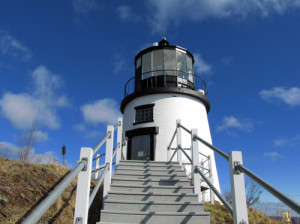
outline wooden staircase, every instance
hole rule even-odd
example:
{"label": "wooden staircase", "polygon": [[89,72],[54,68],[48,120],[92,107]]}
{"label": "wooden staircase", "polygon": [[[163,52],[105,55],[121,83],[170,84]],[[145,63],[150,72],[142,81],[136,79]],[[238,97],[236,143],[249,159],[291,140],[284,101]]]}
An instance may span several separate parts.
{"label": "wooden staircase", "polygon": [[145,223],[149,224],[168,223],[197,223],[210,224],[210,218],[209,213],[204,212],[204,208],[203,203],[198,202],[198,195],[193,193],[193,187],[178,162],[162,162],[125,160],[121,161],[117,167],[110,189],[104,203],[104,208],[101,212],[101,218],[98,224],[113,223]]}

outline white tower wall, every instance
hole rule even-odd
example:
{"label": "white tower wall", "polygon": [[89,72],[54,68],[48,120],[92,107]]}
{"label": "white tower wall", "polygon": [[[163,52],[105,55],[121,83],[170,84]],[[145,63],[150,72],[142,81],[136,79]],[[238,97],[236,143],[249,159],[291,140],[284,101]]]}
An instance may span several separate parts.
{"label": "white tower wall", "polygon": [[[170,142],[176,128],[176,120],[180,119],[183,126],[190,130],[193,129],[198,129],[198,136],[210,143],[212,143],[206,108],[204,104],[199,100],[193,97],[177,93],[164,94],[154,94],[138,97],[129,102],[124,109],[124,132],[139,128],[152,127],[156,126],[159,127],[159,132],[156,136],[155,153],[154,151],[155,161],[167,161],[167,148]],[[147,104],[155,104],[153,110],[153,116],[154,122],[138,124],[134,125],[135,117],[135,107],[145,105]],[[206,155],[210,155],[212,164],[212,168],[213,182],[216,188],[220,191],[218,176],[216,166],[215,159],[213,151],[199,142],[199,151]],[[182,129],[182,148],[191,148],[191,136]],[[190,166],[184,165],[188,175],[190,174]],[[188,164],[188,161],[183,154],[183,162]],[[199,161],[206,160],[203,156],[199,155]],[[208,200],[209,192],[205,193],[205,199]],[[176,137],[172,146],[172,147],[176,147]],[[208,168],[208,163],[206,162],[204,166]],[[191,151],[187,151],[189,155]],[[207,186],[205,183],[201,185]]]}

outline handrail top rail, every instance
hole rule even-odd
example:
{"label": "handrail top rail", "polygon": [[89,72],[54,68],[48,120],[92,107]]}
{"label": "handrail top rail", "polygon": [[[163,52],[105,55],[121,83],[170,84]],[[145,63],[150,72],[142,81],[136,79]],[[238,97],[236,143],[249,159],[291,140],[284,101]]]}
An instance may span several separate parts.
{"label": "handrail top rail", "polygon": [[[231,214],[233,214],[233,212],[232,208],[229,204],[221,194],[213,185],[205,176],[199,168],[199,164],[192,168],[196,170],[198,170],[197,171],[208,185],[210,186],[213,191],[219,198]],[[184,154],[189,161],[193,164],[193,161],[191,157],[185,152],[183,148],[179,145],[177,148],[177,150],[180,149]],[[174,153],[175,155],[175,152]]]}
{"label": "handrail top rail", "polygon": [[300,204],[295,201],[287,196],[283,193],[271,185],[261,178],[251,171],[245,166],[241,164],[236,164],[235,169],[241,172],[242,172],[257,183],[274,196],[282,202],[288,206],[299,214],[300,214]]}
{"label": "handrail top rail", "polygon": [[[93,148],[93,155],[95,155],[95,154],[105,142],[109,137],[110,139],[111,134],[109,131],[104,138]],[[114,127],[114,131],[116,130],[119,125],[119,123],[117,123],[117,124],[112,127]]]}
{"label": "handrail top rail", "polygon": [[[201,142],[208,147],[221,156],[228,161],[229,159],[229,155],[217,148],[203,139],[198,136],[199,135],[195,135],[194,134],[193,139],[196,139]],[[180,123],[178,123],[178,127],[180,127],[184,130],[190,134],[192,134],[192,132],[185,127]]]}
{"label": "handrail top rail", "polygon": [[[92,201],[93,201],[103,179],[103,175],[106,173],[109,168],[109,165],[113,165],[112,162],[107,162],[103,165],[97,168],[92,169],[92,162],[106,155],[106,152],[100,155],[97,155],[95,159],[92,158],[95,154],[108,139],[113,146],[112,140],[114,135],[115,130],[120,127],[121,129],[118,130],[118,137],[119,135],[119,130],[122,130],[122,118],[119,118],[117,124],[113,126],[109,124],[110,128],[109,131],[106,135],[93,149],[88,147],[81,147],[80,159],[77,163],[76,167],[66,176],[62,179],[60,183],[53,189],[47,197],[42,200],[24,220],[22,223],[30,224],[33,223],[37,223],[54,202],[63,192],[78,175],[81,171],[86,176],[82,180],[91,180],[91,174],[100,170],[104,169],[101,175],[101,180],[99,180],[96,186],[93,190],[88,199],[90,208]],[[121,145],[121,140],[118,138],[118,144],[113,150],[113,159]],[[78,220],[82,220],[82,217],[76,217],[76,211],[77,201],[75,207],[74,221],[76,224]],[[79,181],[77,184],[77,195],[85,195],[83,194],[78,194],[78,189],[82,189],[82,185],[78,186]],[[91,185],[83,184],[88,187],[88,192],[90,191],[89,186]],[[78,182],[82,177],[83,176],[78,176]],[[88,216],[85,214],[84,219]]]}
{"label": "handrail top rail", "polygon": [[[251,171],[245,166],[241,164],[237,163],[235,166],[235,170],[239,171],[245,174],[250,178],[253,180],[278,199],[291,208],[299,214],[300,214],[300,204],[293,200],[271,185]],[[204,140],[197,135],[193,135],[193,140],[197,140],[199,141],[227,160],[229,163],[229,155],[220,150]],[[190,134],[192,135],[192,131],[189,130],[185,127],[179,122],[178,121],[177,126],[180,127]],[[180,149],[185,153],[183,149],[182,149],[180,145],[177,149],[179,148]],[[187,159],[191,160],[190,158]]]}
{"label": "handrail top rail", "polygon": [[22,223],[25,224],[29,224],[38,222],[38,221],[49,208],[53,203],[62,193],[77,176],[79,172],[80,172],[85,169],[87,165],[87,161],[82,159],[81,159],[77,165],[54,189],[46,198],[42,200],[40,204],[36,207],[34,209],[25,219]]}

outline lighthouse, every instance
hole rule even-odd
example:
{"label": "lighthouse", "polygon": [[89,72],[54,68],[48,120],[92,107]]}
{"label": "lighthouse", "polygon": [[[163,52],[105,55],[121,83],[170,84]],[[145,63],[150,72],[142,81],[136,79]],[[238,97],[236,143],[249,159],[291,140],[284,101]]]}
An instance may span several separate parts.
{"label": "lighthouse", "polygon": [[[212,142],[207,114],[210,112],[210,104],[207,94],[206,85],[204,81],[194,73],[194,56],[185,48],[169,44],[165,37],[158,43],[154,43],[152,46],[141,51],[137,54],[134,61],[135,69],[135,76],[128,81],[125,86],[124,97],[121,103],[121,111],[123,114],[123,129],[127,143],[127,149],[125,156],[127,160],[167,161],[167,150],[173,135],[176,128],[176,121],[180,120],[182,125],[189,129],[198,129],[198,136],[211,144]],[[199,143],[199,160],[202,164],[204,170],[210,170],[210,177],[215,187],[220,191],[219,183],[214,154],[212,150]],[[188,154],[192,153],[188,150],[191,146],[191,135],[182,131],[182,147]],[[183,168],[189,176],[191,173],[191,167],[188,163],[188,161],[183,155]],[[205,183],[201,183],[202,188],[208,187]],[[205,163],[208,157],[211,164]],[[204,194],[205,201],[208,196]],[[176,147],[174,142],[172,147]]]}

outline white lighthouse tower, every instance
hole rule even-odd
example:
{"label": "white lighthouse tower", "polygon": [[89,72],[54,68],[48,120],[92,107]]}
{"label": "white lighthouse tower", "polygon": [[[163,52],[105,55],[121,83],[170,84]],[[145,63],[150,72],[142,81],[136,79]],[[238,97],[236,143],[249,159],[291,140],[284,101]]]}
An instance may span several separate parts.
{"label": "white lighthouse tower", "polygon": [[[127,142],[127,150],[126,154],[127,160],[136,160],[167,161],[167,149],[176,128],[176,121],[181,119],[181,124],[188,129],[198,129],[198,136],[208,142],[212,143],[209,125],[207,115],[210,109],[210,103],[207,97],[206,86],[205,82],[199,77],[194,74],[194,56],[187,50],[178,46],[169,45],[169,42],[164,39],[150,47],[139,52],[135,58],[135,76],[126,83],[125,88],[125,95],[121,105],[121,111],[124,115],[123,118],[124,124],[123,128]],[[218,176],[213,151],[200,143],[199,144],[200,149],[199,160],[203,165],[203,169],[210,170],[210,176],[216,188],[220,191]],[[182,148],[186,149],[191,147],[191,137],[188,133],[182,132]],[[191,167],[187,164],[187,159],[183,155],[183,166],[189,176]],[[204,199],[208,201],[209,191],[204,195]],[[208,186],[203,182],[201,185],[204,189]],[[210,157],[210,164],[204,163]],[[186,152],[190,155],[190,150]]]}

